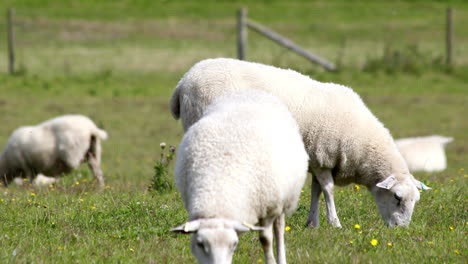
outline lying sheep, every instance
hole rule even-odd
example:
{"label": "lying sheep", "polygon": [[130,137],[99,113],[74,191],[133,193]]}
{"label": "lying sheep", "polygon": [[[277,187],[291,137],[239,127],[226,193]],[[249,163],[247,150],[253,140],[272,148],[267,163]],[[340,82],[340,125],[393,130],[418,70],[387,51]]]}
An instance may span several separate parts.
{"label": "lying sheep", "polygon": [[206,111],[199,121],[192,126],[184,136],[178,150],[175,171],[176,184],[189,214],[189,222],[171,230],[175,232],[192,233],[191,250],[200,263],[231,263],[232,256],[238,242],[238,235],[249,230],[259,230],[266,263],[276,263],[273,252],[273,230],[275,235],[278,263],[286,263],[284,239],[285,215],[290,213],[296,208],[301,189],[307,176],[307,156],[296,123],[285,106],[276,98],[264,92],[252,90],[247,90],[242,92],[234,93],[215,101]]}
{"label": "lying sheep", "polygon": [[445,153],[444,149],[445,145],[453,141],[453,138],[435,135],[431,136],[396,139],[395,142],[400,152],[403,156],[411,172],[421,171],[430,172],[436,172],[445,170],[447,165]]}
{"label": "lying sheep", "polygon": [[78,168],[81,163],[86,161],[89,165],[101,188],[105,185],[102,172],[100,167],[101,157],[101,140],[105,140],[108,137],[106,131],[100,129],[87,117],[80,115],[64,115],[44,122],[35,126],[20,127],[13,132],[0,156],[0,178],[6,186],[16,177],[26,178],[33,181],[39,173],[55,177]]}
{"label": "lying sheep", "polygon": [[175,89],[170,102],[170,109],[176,119],[180,118],[185,130],[200,119],[204,110],[216,98],[227,92],[251,88],[263,90],[277,96],[286,104],[299,126],[305,146],[310,158],[309,169],[313,174],[311,206],[307,226],[319,226],[318,210],[320,193],[324,192],[327,208],[328,221],[334,226],[341,227],[335,208],[333,196],[333,185],[346,185],[352,183],[365,185],[375,198],[380,212],[386,224],[392,226],[409,224],[415,203],[420,197],[418,190],[424,186],[411,175],[389,132],[368,109],[359,96],[347,87],[331,83],[321,83],[292,70],[286,70],[260,64],[230,59],[219,58],[201,61],[191,68],[180,81]]}
{"label": "lying sheep", "polygon": [[[52,177],[48,177],[42,174],[38,174],[35,178],[32,183],[33,185],[39,187],[48,186],[57,182],[57,178]],[[14,178],[14,183],[19,186],[23,186],[24,182],[29,180],[25,178],[25,179],[17,177],[18,178]]]}

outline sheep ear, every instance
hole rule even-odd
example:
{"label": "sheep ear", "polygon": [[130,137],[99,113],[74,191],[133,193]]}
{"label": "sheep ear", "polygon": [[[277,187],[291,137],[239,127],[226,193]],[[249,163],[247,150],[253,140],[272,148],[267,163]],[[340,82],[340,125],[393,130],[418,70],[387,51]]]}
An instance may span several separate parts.
{"label": "sheep ear", "polygon": [[395,184],[397,180],[396,181],[396,177],[392,174],[384,180],[376,184],[377,187],[390,190]]}
{"label": "sheep ear", "polygon": [[261,231],[265,229],[263,227],[255,226],[249,224],[245,222],[242,223],[236,222],[233,227],[237,233],[242,233],[250,231]]}
{"label": "sheep ear", "polygon": [[186,223],[179,226],[175,227],[169,230],[172,232],[186,234],[194,233],[194,232],[198,231],[198,230],[200,226],[200,221],[198,220],[193,220],[195,221],[186,222]]}
{"label": "sheep ear", "polygon": [[413,179],[413,181],[416,186],[419,190],[428,190],[433,188],[429,187],[420,181],[419,181],[415,179]]}

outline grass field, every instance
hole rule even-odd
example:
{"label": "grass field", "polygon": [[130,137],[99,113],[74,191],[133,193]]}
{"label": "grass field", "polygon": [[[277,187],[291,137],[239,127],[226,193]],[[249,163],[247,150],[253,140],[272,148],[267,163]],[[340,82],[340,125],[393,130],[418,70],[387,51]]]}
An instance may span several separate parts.
{"label": "grass field", "polygon": [[[178,193],[155,194],[147,191],[160,150],[160,142],[177,145],[182,137],[181,124],[172,119],[168,109],[169,97],[177,82],[193,63],[208,57],[235,57],[235,11],[240,6],[248,7],[250,17],[275,29],[307,48],[333,61],[341,60],[340,72],[327,72],[249,31],[248,59],[287,68],[293,68],[316,79],[348,85],[361,95],[371,110],[390,130],[395,138],[436,134],[455,137],[455,141],[447,146],[448,169],[439,173],[416,173],[415,176],[434,189],[422,193],[409,228],[387,229],[383,224],[371,195],[363,188],[352,186],[337,188],[335,200],[343,228],[338,230],[326,224],[324,205],[322,200],[321,227],[313,230],[304,228],[310,201],[310,186],[305,185],[297,212],[286,220],[290,230],[286,232],[287,257],[290,263],[467,263],[468,205],[467,201],[468,149],[468,26],[468,4],[463,1],[396,1],[391,4],[384,1],[207,1],[115,1],[5,0],[0,2],[0,14],[9,6],[15,7],[16,45],[18,73],[12,76],[7,74],[6,45],[0,42],[0,149],[14,129],[22,125],[35,124],[52,117],[68,113],[81,113],[89,116],[109,132],[110,138],[103,143],[103,166],[107,187],[99,193],[87,168],[66,176],[56,186],[43,188],[11,186],[0,191],[0,263],[193,263],[188,237],[171,234],[168,229],[184,222],[187,216]],[[455,11],[455,65],[448,71],[443,64],[445,7],[452,5]],[[242,236],[233,263],[262,263],[264,259],[256,233]],[[0,36],[4,36],[4,19],[0,17]],[[384,57],[385,49],[394,55]],[[406,55],[403,62],[396,53]],[[370,243],[374,238],[379,242],[374,246]]]}

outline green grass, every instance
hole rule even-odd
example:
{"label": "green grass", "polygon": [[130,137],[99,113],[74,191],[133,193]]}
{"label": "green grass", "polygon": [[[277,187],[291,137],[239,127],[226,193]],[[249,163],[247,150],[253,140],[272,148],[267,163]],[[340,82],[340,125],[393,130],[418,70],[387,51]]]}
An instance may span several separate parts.
{"label": "green grass", "polygon": [[[305,185],[297,212],[286,220],[291,229],[286,234],[288,262],[294,263],[466,263],[468,250],[466,240],[467,226],[468,124],[466,117],[468,97],[468,44],[468,4],[463,1],[370,1],[228,1],[221,3],[213,1],[59,1],[5,0],[0,3],[0,12],[8,6],[15,6],[18,74],[7,75],[5,44],[0,42],[0,147],[4,146],[10,133],[19,126],[38,123],[54,116],[69,113],[83,113],[109,132],[109,139],[103,143],[103,166],[107,187],[102,193],[97,191],[88,169],[84,165],[79,171],[66,176],[53,188],[11,187],[0,191],[0,263],[194,263],[189,247],[189,237],[170,234],[169,229],[184,222],[187,216],[177,191],[159,195],[146,191],[154,174],[153,168],[160,156],[159,142],[178,145],[183,133],[179,122],[173,120],[168,109],[169,97],[177,82],[194,62],[209,57],[235,57],[235,10],[240,6],[248,6],[251,19],[264,23],[334,62],[342,51],[342,69],[336,73],[327,72],[249,31],[248,59],[300,71],[316,79],[348,85],[361,95],[371,110],[390,130],[395,138],[439,134],[456,138],[447,148],[448,169],[439,173],[418,173],[414,175],[434,189],[422,193],[409,228],[385,229],[372,197],[367,191],[350,186],[336,189],[336,205],[343,229],[334,229],[326,223],[323,200],[321,206],[321,228],[312,230],[304,228],[310,201],[310,186]],[[444,11],[449,4],[455,8],[455,64],[452,72],[434,62],[444,55]],[[255,263],[264,258],[256,233],[242,235],[233,263]],[[386,47],[405,53],[409,47],[417,47],[419,54],[410,58],[411,70],[402,67],[389,70],[383,55]],[[0,35],[4,36],[4,20],[0,18]],[[378,246],[370,245],[372,239],[378,240]],[[362,70],[372,62],[372,67]]]}

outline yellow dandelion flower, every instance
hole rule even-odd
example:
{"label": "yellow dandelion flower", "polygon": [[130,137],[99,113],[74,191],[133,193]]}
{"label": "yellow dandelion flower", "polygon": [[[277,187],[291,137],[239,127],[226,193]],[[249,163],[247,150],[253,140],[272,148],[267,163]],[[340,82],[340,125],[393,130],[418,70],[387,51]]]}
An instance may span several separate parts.
{"label": "yellow dandelion flower", "polygon": [[372,239],[370,242],[371,245],[374,246],[378,245],[378,241],[376,239]]}
{"label": "yellow dandelion flower", "polygon": [[75,185],[79,185],[80,183],[81,182],[77,181],[76,180]]}
{"label": "yellow dandelion flower", "polygon": [[301,193],[304,193],[304,190],[301,190]]}
{"label": "yellow dandelion flower", "polygon": [[460,168],[460,171],[464,171],[464,168]]}
{"label": "yellow dandelion flower", "polygon": [[467,178],[468,176],[468,174],[465,174],[464,177]]}
{"label": "yellow dandelion flower", "polygon": [[14,198],[12,198],[11,201],[16,201],[16,199]]}
{"label": "yellow dandelion flower", "polygon": [[130,251],[133,252],[134,252],[134,249],[133,248],[129,248]]}
{"label": "yellow dandelion flower", "polygon": [[454,253],[458,255],[460,255],[461,254],[459,250],[455,249],[457,250],[454,250]]}
{"label": "yellow dandelion flower", "polygon": [[456,229],[452,226],[449,226],[450,231],[451,230],[452,230]]}
{"label": "yellow dandelion flower", "polygon": [[393,243],[390,242],[386,244],[390,247],[393,246]]}
{"label": "yellow dandelion flower", "polygon": [[354,242],[353,241],[349,241],[349,244],[353,244]]}
{"label": "yellow dandelion flower", "polygon": [[421,193],[424,191],[420,190],[418,191]]}
{"label": "yellow dandelion flower", "polygon": [[94,210],[98,207],[94,206],[89,207],[93,210]]}
{"label": "yellow dandelion flower", "polygon": [[361,190],[360,189],[360,186],[358,185],[354,185],[354,189],[357,191]]}
{"label": "yellow dandelion flower", "polygon": [[83,199],[79,199],[80,202],[83,202],[85,200]]}
{"label": "yellow dandelion flower", "polygon": [[452,180],[451,178],[450,182],[454,182],[453,178]]}
{"label": "yellow dandelion flower", "polygon": [[53,188],[53,185],[51,184],[50,183],[48,187],[50,188]]}
{"label": "yellow dandelion flower", "polygon": [[257,262],[259,263],[263,263],[263,259],[258,259]]}
{"label": "yellow dandelion flower", "polygon": [[26,201],[31,202],[33,201],[29,199]]}
{"label": "yellow dandelion flower", "polygon": [[23,179],[24,182],[28,181],[28,179]]}
{"label": "yellow dandelion flower", "polygon": [[355,229],[359,229],[362,227],[358,224],[355,224],[354,227]]}
{"label": "yellow dandelion flower", "polygon": [[291,230],[291,227],[290,226],[286,226],[285,229],[285,231],[287,231]]}
{"label": "yellow dandelion flower", "polygon": [[35,196],[37,194],[33,193],[30,193],[31,196]]}

